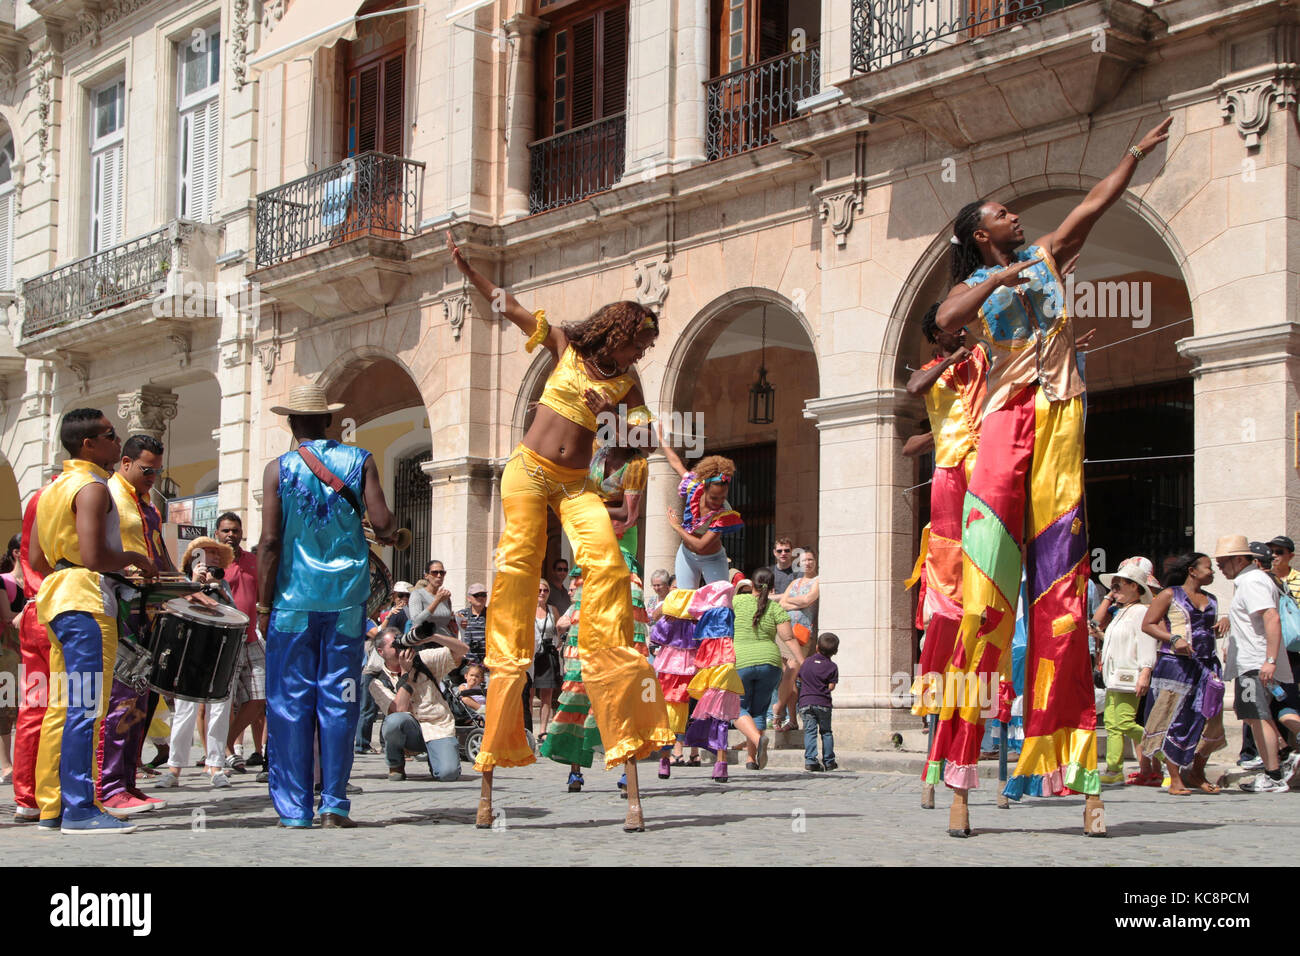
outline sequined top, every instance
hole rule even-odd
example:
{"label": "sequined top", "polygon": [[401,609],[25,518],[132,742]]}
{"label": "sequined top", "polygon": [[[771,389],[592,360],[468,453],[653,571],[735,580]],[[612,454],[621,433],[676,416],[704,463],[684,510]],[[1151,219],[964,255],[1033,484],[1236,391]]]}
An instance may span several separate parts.
{"label": "sequined top", "polygon": [[622,467],[610,474],[606,474],[606,465],[612,445],[603,445],[594,450],[588,476],[603,501],[610,501],[621,495],[639,494],[644,492],[646,486],[647,470],[646,458],[639,454],[626,461]]}
{"label": "sequined top", "polygon": [[[1013,263],[1038,258],[1043,260],[1019,274],[1029,281],[1013,288],[1000,286],[986,299],[979,311],[979,323],[971,329],[990,350],[991,364],[989,368],[985,414],[1000,409],[1025,386],[1039,383],[1050,401],[1065,401],[1083,394],[1086,388],[1077,367],[1072,326],[1060,277],[1051,253],[1039,246],[1030,246],[1015,253]],[[982,267],[965,280],[966,286],[976,286],[1004,268],[999,265]]]}
{"label": "sequined top", "polygon": [[592,388],[603,394],[610,403],[616,405],[625,397],[635,384],[631,375],[623,374],[607,380],[592,379],[587,372],[578,353],[570,345],[562,355],[557,365],[548,378],[539,402],[565,418],[595,433],[598,426],[596,416],[587,405],[583,397],[587,389]]}
{"label": "sequined top", "polygon": [[[369,593],[369,549],[361,526],[362,517],[346,499],[330,490],[310,470],[300,454],[293,451],[280,456],[278,492],[282,511],[282,544],[274,604],[280,610],[336,611],[365,604]],[[371,452],[332,440],[304,441],[325,466],[350,488],[364,511],[362,488],[363,467]]]}
{"label": "sequined top", "polygon": [[[979,426],[983,411],[989,364],[987,353],[983,347],[975,346],[969,358],[946,369],[926,394],[925,401],[935,445],[935,466],[947,468],[957,466],[978,447]],[[947,360],[937,358],[923,367],[923,371]]]}

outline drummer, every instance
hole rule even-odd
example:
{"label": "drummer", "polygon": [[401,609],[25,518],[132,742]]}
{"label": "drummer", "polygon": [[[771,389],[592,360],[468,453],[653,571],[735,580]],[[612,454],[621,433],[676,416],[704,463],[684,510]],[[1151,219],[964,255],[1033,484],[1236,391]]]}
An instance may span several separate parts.
{"label": "drummer", "polygon": [[[97,755],[100,767],[99,796],[105,808],[123,816],[165,807],[165,801],[147,795],[137,787],[137,772],[144,735],[151,715],[150,691],[139,692],[132,686],[114,678],[111,688],[107,715],[102,725]],[[150,493],[163,466],[164,444],[146,433],[129,436],[122,446],[122,457],[108,485],[119,515],[122,550],[146,553],[160,573],[175,572],[175,567],[162,539],[162,517],[150,501]],[[133,615],[130,621],[131,630],[142,641],[148,621]]]}
{"label": "drummer", "polygon": [[[225,569],[234,561],[234,549],[210,537],[200,537],[190,542],[182,558],[182,570],[191,581],[215,586],[231,606],[235,603],[223,578]],[[188,765],[200,705],[177,696],[170,731],[168,763],[155,786],[166,789],[178,787],[181,770]],[[232,783],[225,771],[225,751],[230,719],[230,698],[228,692],[224,699],[205,701],[205,771],[213,788],[229,787]]]}

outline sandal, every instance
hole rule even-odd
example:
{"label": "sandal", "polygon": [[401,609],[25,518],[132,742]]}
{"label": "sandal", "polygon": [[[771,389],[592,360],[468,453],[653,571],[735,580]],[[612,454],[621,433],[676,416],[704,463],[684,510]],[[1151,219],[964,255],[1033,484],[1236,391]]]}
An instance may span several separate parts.
{"label": "sandal", "polygon": [[[682,755],[674,757],[671,765],[675,767],[681,767],[688,766],[687,762]],[[698,759],[697,757],[694,765],[698,765]]]}
{"label": "sandal", "polygon": [[691,767],[701,767],[701,761],[698,755],[692,757],[686,762],[686,766]]}
{"label": "sandal", "polygon": [[1184,788],[1177,789],[1170,787],[1167,792],[1172,796],[1184,796],[1192,794],[1192,790]]}

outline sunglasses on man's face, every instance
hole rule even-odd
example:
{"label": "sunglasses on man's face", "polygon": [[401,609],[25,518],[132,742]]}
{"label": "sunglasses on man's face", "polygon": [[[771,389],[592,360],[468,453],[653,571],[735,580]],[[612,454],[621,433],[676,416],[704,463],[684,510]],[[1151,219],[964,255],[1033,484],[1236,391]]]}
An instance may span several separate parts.
{"label": "sunglasses on man's face", "polygon": [[792,549],[788,548],[778,548],[774,551],[779,554],[791,553]]}
{"label": "sunglasses on man's face", "polygon": [[116,434],[115,429],[111,428],[102,434],[95,436],[96,439],[102,439],[112,441],[117,441],[118,437]]}
{"label": "sunglasses on man's face", "polygon": [[158,475],[162,472],[163,468],[152,468],[143,466],[139,466],[142,474],[146,477],[152,477]]}
{"label": "sunglasses on man's face", "polygon": [[1287,553],[1287,552],[1280,548],[1272,548],[1270,550],[1272,555],[1277,556],[1281,556]]}
{"label": "sunglasses on man's face", "polygon": [[486,592],[480,592],[469,595],[472,597],[478,599],[485,599],[487,596]]}

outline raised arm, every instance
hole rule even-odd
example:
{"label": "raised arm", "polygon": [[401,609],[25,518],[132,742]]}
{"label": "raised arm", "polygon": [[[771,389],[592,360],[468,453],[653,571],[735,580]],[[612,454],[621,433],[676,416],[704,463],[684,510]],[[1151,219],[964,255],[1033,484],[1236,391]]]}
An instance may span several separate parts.
{"label": "raised arm", "polygon": [[[446,234],[446,243],[454,264],[480,294],[487,299],[494,311],[500,308],[505,317],[530,339],[536,333],[538,322],[533,313],[522,305],[516,297],[493,283],[472,267],[453,239],[449,229]],[[551,325],[543,343],[557,359],[567,345],[567,340],[557,324]]]}
{"label": "raised arm", "polygon": [[916,457],[932,451],[935,446],[933,433],[927,432],[910,437],[905,443],[902,451],[903,457]]}
{"label": "raised arm", "polygon": [[912,395],[923,395],[930,390],[948,368],[965,360],[970,356],[970,351],[966,347],[962,347],[941,361],[913,373],[906,386],[907,392]]}
{"label": "raised arm", "polygon": [[682,460],[664,439],[662,428],[657,421],[655,426],[661,452],[680,477],[683,477],[689,472]]}
{"label": "raised arm", "polygon": [[[1126,152],[1114,170],[1091,189],[1085,197],[1066,217],[1059,227],[1036,243],[1049,250],[1056,259],[1068,258],[1077,254],[1098,219],[1123,193],[1131,180],[1139,161],[1132,152]],[[1168,131],[1172,122],[1172,115],[1147,133],[1137,144],[1137,149],[1144,154],[1148,153],[1160,143],[1168,139]]]}

